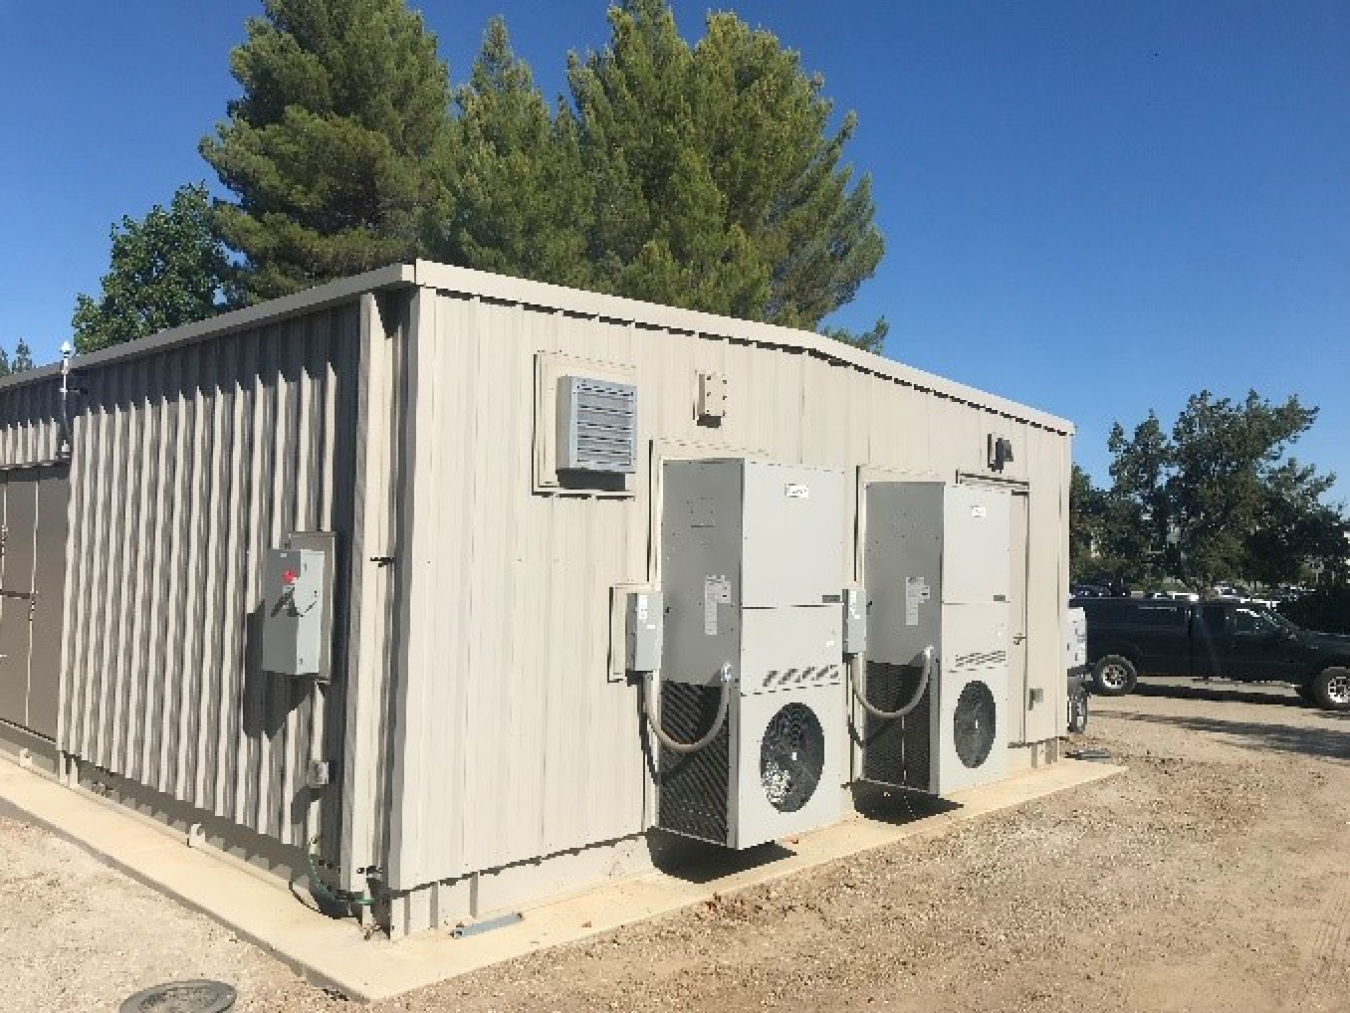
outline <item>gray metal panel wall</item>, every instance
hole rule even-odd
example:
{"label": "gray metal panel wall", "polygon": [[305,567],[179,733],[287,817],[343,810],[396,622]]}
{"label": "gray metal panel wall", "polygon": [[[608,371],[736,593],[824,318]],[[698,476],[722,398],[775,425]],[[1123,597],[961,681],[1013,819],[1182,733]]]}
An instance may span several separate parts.
{"label": "gray metal panel wall", "polygon": [[[989,432],[1012,439],[1015,457],[1000,477],[1033,484],[1032,551],[1044,552],[1045,567],[1029,597],[1031,662],[1063,675],[1057,614],[1048,607],[1063,593],[1049,573],[1064,568],[1068,429],[1057,421],[964,388],[959,396],[923,385],[923,375],[878,360],[875,373],[851,361],[862,356],[841,348],[840,358],[774,341],[778,329],[419,263],[415,331],[409,343],[406,469],[398,567],[400,571],[398,742],[390,792],[389,872],[395,888],[406,888],[618,838],[645,829],[650,819],[636,688],[608,680],[608,595],[612,584],[659,582],[660,466],[665,459],[743,455],[825,467],[869,468],[954,482],[960,473],[984,473]],[[631,499],[533,492],[534,426],[553,423],[534,419],[534,360],[543,351],[636,370],[641,456]],[[694,410],[698,371],[722,372],[729,380],[729,411],[719,427],[700,424]],[[856,574],[856,490],[850,481],[843,513],[841,575]]]}
{"label": "gray metal panel wall", "polygon": [[59,377],[50,377],[36,382],[0,388],[0,468],[56,460],[60,448],[59,411]]}
{"label": "gray metal panel wall", "polygon": [[[345,630],[348,577],[343,554],[351,535],[359,330],[356,300],[337,307],[94,366],[80,378],[84,393],[73,428],[71,539],[60,746],[70,753],[195,806],[287,843],[302,844],[317,829],[316,794],[305,787],[306,765],[323,750],[340,760],[342,645],[335,647],[334,687],[316,690],[310,682],[261,672],[256,661],[262,552],[293,530],[335,530],[339,543],[336,634]],[[327,790],[325,837],[335,836],[338,791]]]}

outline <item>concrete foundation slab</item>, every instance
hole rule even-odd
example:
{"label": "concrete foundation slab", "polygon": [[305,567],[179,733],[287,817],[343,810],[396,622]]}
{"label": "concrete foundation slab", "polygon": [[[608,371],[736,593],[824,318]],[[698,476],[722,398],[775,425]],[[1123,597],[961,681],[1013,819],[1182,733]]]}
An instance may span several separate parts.
{"label": "concrete foundation slab", "polygon": [[283,884],[207,852],[88,793],[74,790],[12,763],[0,761],[0,805],[7,803],[21,817],[71,840],[136,879],[213,918],[292,967],[317,985],[333,988],[356,1000],[377,1001],[537,950],[579,940],[905,839],[940,836],[956,823],[1120,773],[1121,766],[1064,760],[953,796],[955,805],[942,811],[920,810],[905,796],[877,795],[861,806],[869,815],[853,815],[837,825],[746,853],[729,852],[713,863],[615,880],[571,896],[524,909],[521,920],[485,933],[454,938],[448,932],[428,932],[394,943],[379,937],[368,939],[354,921],[333,921],[313,912],[303,886],[288,891]]}

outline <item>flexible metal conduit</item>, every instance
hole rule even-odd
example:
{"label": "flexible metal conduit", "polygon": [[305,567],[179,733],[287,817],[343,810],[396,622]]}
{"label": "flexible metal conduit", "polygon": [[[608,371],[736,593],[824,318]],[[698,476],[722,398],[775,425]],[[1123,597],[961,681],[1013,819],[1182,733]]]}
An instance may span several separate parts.
{"label": "flexible metal conduit", "polygon": [[652,671],[644,673],[644,689],[643,710],[649,727],[662,746],[674,753],[681,755],[689,755],[697,752],[708,746],[720,733],[727,719],[731,694],[731,664],[724,664],[720,670],[721,684],[721,693],[717,715],[710,730],[696,741],[689,743],[680,742],[669,736],[662,727],[659,709],[653,689],[658,681]]}
{"label": "flexible metal conduit", "polygon": [[866,699],[865,692],[859,689],[857,671],[859,664],[856,660],[849,665],[849,682],[854,697],[868,714],[879,720],[886,721],[896,720],[912,712],[919,704],[929,684],[933,664],[934,646],[930,644],[923,652],[923,662],[920,682],[910,702],[901,708],[891,711],[885,711],[876,707]]}

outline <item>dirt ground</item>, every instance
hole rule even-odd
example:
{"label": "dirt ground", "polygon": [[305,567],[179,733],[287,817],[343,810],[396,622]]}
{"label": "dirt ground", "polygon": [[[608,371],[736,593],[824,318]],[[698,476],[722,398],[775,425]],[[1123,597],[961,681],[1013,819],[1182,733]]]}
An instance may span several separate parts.
{"label": "dirt ground", "polygon": [[[941,839],[905,842],[711,905],[519,960],[377,1006],[372,1010],[587,1013],[610,1010],[870,1010],[981,1013],[1012,1011],[1350,1011],[1350,716],[1313,711],[1285,688],[1158,681],[1119,701],[1096,698],[1088,733],[1070,745],[1103,746],[1130,768],[1120,776],[964,824]],[[351,1009],[351,1004],[306,985],[283,966],[218,926],[107,869],[77,848],[19,821],[0,808],[0,958],[6,1010],[108,1011],[146,984],[197,976],[227,980],[239,989],[238,1010],[297,1011]]]}

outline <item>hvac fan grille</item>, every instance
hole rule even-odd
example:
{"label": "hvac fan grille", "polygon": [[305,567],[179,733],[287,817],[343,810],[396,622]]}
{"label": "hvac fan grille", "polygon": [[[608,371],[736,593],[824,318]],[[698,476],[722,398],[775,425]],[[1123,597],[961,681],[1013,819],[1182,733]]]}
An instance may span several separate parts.
{"label": "hvac fan grille", "polygon": [[981,681],[973,680],[962,689],[953,714],[953,744],[958,757],[964,766],[970,769],[980,768],[989,757],[996,737],[997,716],[995,699],[988,685]]}
{"label": "hvac fan grille", "polygon": [[[906,717],[886,722],[867,714],[864,726],[864,779],[873,782],[925,790],[930,788],[931,739],[930,704],[934,694],[926,691],[920,703]],[[901,666],[870,662],[866,666],[866,698],[877,708],[886,711],[897,709],[912,700],[922,675],[920,666]]]}
{"label": "hvac fan grille", "polygon": [[[685,757],[661,748],[658,760],[658,825],[665,829],[712,842],[725,842],[728,836],[730,739],[730,718],[718,735],[706,748]],[[720,700],[721,688],[666,682],[661,685],[661,721],[666,732],[678,741],[692,742],[707,733],[716,717]]]}
{"label": "hvac fan grille", "polygon": [[781,708],[768,722],[761,739],[760,762],[761,785],[771,805],[780,812],[790,813],[799,811],[814,794],[824,770],[825,744],[822,727],[814,712],[803,703],[793,702]]}

